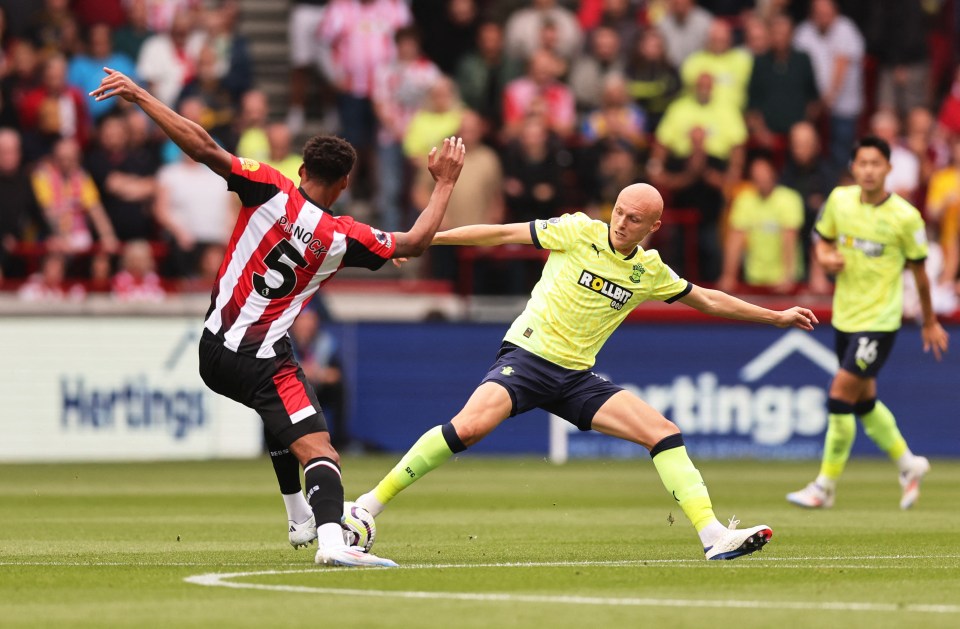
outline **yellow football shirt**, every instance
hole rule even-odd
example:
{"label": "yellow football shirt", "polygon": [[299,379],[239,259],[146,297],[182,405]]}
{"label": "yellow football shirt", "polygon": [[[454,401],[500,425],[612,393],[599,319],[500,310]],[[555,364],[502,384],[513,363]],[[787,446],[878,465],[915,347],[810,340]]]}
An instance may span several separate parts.
{"label": "yellow football shirt", "polygon": [[724,160],[728,159],[734,148],[747,142],[748,134],[742,113],[738,108],[715,98],[707,104],[702,104],[690,95],[680,97],[668,107],[655,132],[656,139],[667,148],[672,155],[681,158],[689,157],[693,151],[693,146],[690,136],[690,131],[699,126],[705,131],[704,147],[708,155]]}
{"label": "yellow football shirt", "polygon": [[861,190],[859,186],[836,187],[828,198],[815,226],[816,231],[825,239],[834,241],[846,264],[837,277],[833,303],[833,326],[842,332],[895,331],[901,326],[903,295],[902,272],[907,261],[921,261],[927,257],[927,241],[924,222],[918,210],[898,195],[892,194],[877,206],[861,203]]}
{"label": "yellow football shirt", "polygon": [[735,48],[718,55],[705,50],[693,53],[684,61],[680,69],[682,81],[687,88],[692,90],[699,76],[704,73],[711,75],[713,79],[713,98],[727,103],[741,110],[746,106],[747,92],[753,66],[753,57],[744,50]]}
{"label": "yellow football shirt", "polygon": [[[730,226],[746,234],[744,273],[747,283],[756,286],[776,285],[787,279],[798,279],[786,277],[786,267],[783,254],[783,231],[788,230],[799,230],[803,223],[803,200],[797,192],[783,186],[776,186],[768,197],[764,198],[753,188],[742,191],[734,200],[730,217]],[[800,272],[800,263],[795,268]]]}
{"label": "yellow football shirt", "polygon": [[689,282],[678,277],[661,259],[656,250],[647,251],[638,246],[628,257],[616,252],[610,244],[607,224],[576,212],[552,219],[532,221],[530,227],[535,246],[551,251],[541,275],[524,310],[508,330],[505,340],[567,369],[585,370],[594,366],[596,355],[611,334],[636,306],[648,300],[672,302],[686,295],[692,288]]}

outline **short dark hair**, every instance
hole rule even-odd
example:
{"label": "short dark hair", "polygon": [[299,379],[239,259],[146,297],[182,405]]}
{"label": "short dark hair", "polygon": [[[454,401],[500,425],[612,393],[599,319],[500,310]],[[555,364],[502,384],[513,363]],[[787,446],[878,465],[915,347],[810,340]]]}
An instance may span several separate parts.
{"label": "short dark hair", "polygon": [[403,27],[397,30],[394,36],[395,43],[398,44],[405,39],[410,39],[415,40],[418,45],[421,44],[421,38],[419,29],[415,26],[409,26]]}
{"label": "short dark hair", "polygon": [[307,178],[317,180],[326,184],[333,184],[349,174],[353,168],[357,159],[356,151],[350,143],[340,137],[323,135],[317,135],[308,140],[303,149],[303,162],[306,170]]}
{"label": "short dark hair", "polygon": [[855,160],[860,149],[867,148],[876,148],[883,156],[889,163],[891,156],[891,149],[889,144],[884,140],[876,136],[871,135],[860,138],[854,145],[851,154],[851,161]]}

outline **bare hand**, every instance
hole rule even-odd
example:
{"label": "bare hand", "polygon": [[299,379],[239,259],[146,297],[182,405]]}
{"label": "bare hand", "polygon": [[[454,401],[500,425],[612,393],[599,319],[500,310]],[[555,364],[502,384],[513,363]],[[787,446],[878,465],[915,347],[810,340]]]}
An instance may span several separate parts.
{"label": "bare hand", "polygon": [[821,256],[819,261],[824,270],[828,273],[834,275],[838,274],[843,270],[845,262],[842,254],[837,251],[833,251],[829,255]]}
{"label": "bare hand", "polygon": [[409,259],[405,257],[400,257],[402,258],[394,258],[391,260],[393,264],[397,269],[401,268],[403,264],[407,263]]}
{"label": "bare hand", "polygon": [[929,352],[932,348],[934,356],[937,361],[941,360],[943,354],[948,350],[949,336],[937,320],[931,323],[923,325],[921,331],[924,353]]}
{"label": "bare hand", "polygon": [[140,89],[133,80],[122,73],[112,69],[104,67],[107,76],[102,79],[100,85],[88,95],[95,97],[95,101],[102,101],[117,95],[130,102],[134,102],[137,98]]}
{"label": "bare hand", "polygon": [[438,182],[455,183],[459,176],[463,166],[466,148],[461,138],[452,137],[444,139],[443,145],[439,151],[435,146],[428,155],[428,168],[434,180]]}
{"label": "bare hand", "polygon": [[774,325],[781,328],[794,327],[808,331],[813,331],[813,324],[820,323],[813,312],[808,309],[796,306],[786,310],[778,312],[778,318]]}

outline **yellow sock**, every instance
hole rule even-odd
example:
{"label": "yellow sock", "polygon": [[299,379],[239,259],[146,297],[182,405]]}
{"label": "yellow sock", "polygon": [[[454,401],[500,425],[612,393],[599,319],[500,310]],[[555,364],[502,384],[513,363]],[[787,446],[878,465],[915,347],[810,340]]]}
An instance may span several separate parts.
{"label": "yellow sock", "polygon": [[443,426],[436,426],[423,435],[380,482],[373,491],[375,498],[384,506],[401,491],[412,484],[421,477],[444,463],[456,452],[464,451],[465,447],[459,439],[453,426],[449,423]]}
{"label": "yellow sock", "polygon": [[679,446],[657,452],[653,457],[653,462],[667,491],[671,493],[698,533],[716,520],[708,492],[702,477],[691,461],[684,446]]}
{"label": "yellow sock", "polygon": [[872,409],[868,412],[860,416],[866,434],[872,441],[894,461],[898,460],[907,450],[907,444],[899,430],[894,416],[890,410],[878,399]]}
{"label": "yellow sock", "polygon": [[856,434],[856,421],[853,414],[847,413],[829,413],[829,422],[826,434],[820,474],[829,479],[835,481],[840,478],[847,462]]}

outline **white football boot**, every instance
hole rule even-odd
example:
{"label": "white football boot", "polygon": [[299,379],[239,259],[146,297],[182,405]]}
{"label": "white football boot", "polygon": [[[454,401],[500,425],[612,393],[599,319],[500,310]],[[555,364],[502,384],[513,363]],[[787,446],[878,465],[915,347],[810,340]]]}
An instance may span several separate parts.
{"label": "white football boot", "polygon": [[705,558],[709,560],[729,560],[752,553],[761,549],[772,537],[772,529],[766,525],[760,525],[745,529],[736,529],[740,521],[731,518],[728,530],[716,540],[711,546],[704,548]]}
{"label": "white football boot", "polygon": [[397,563],[391,560],[374,555],[364,551],[362,547],[350,546],[325,546],[321,544],[315,556],[315,563],[325,565],[351,567],[398,567]]}
{"label": "white football boot", "polygon": [[899,480],[903,492],[900,502],[900,508],[904,510],[910,509],[917,501],[919,497],[920,484],[923,478],[930,470],[930,465],[928,459],[922,456],[914,456],[910,463],[910,468],[906,471],[900,473]]}
{"label": "white football boot", "polygon": [[807,486],[800,490],[787,494],[786,499],[791,503],[798,506],[811,509],[820,508],[825,509],[834,506],[835,492],[824,488],[815,482],[810,482]]}
{"label": "white football boot", "polygon": [[288,520],[289,542],[293,548],[298,549],[309,545],[318,538],[314,516],[312,514],[307,520],[301,523],[294,522],[293,520]]}

